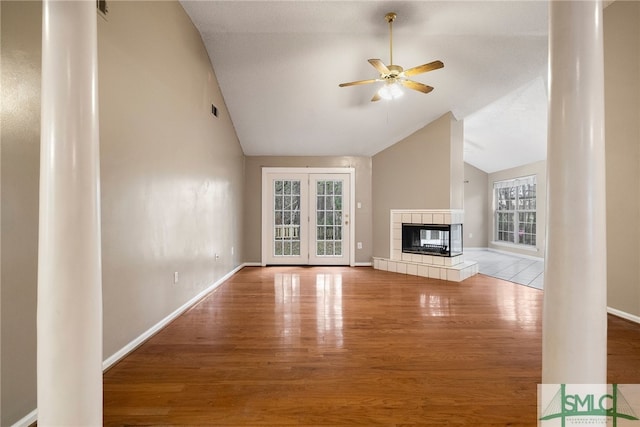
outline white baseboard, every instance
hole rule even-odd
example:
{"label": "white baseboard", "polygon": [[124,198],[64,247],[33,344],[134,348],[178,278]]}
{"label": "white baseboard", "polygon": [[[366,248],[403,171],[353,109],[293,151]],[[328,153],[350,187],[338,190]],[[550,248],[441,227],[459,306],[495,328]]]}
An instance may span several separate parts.
{"label": "white baseboard", "polygon": [[[176,318],[182,314],[215,289],[244,267],[252,265],[252,263],[245,263],[238,266],[192,298],[187,302],[152,327],[130,342],[121,349],[105,360],[103,362],[103,372],[126,356]],[[37,408],[11,426],[13,427],[28,427],[37,421]]]}
{"label": "white baseboard", "polygon": [[373,265],[372,262],[356,262],[352,265],[355,267],[369,267]]}
{"label": "white baseboard", "polygon": [[248,267],[261,267],[262,265],[262,263],[260,262],[245,262],[243,265],[243,266]]}
{"label": "white baseboard", "polygon": [[211,285],[199,293],[159,322],[126,345],[107,359],[103,361],[103,371],[109,368],[135,349],[175,319],[186,311],[236,273],[243,268],[247,264],[241,264]]}
{"label": "white baseboard", "polygon": [[463,248],[463,252],[468,251],[486,251],[490,248],[486,247],[468,247],[464,246]]}
{"label": "white baseboard", "polygon": [[21,419],[15,423],[10,427],[28,427],[33,424],[37,421],[37,409],[34,409],[34,410]]}
{"label": "white baseboard", "polygon": [[640,324],[640,316],[633,315],[620,310],[609,307],[607,307],[607,311],[608,313],[627,320]]}
{"label": "white baseboard", "polygon": [[537,261],[544,261],[544,258],[535,256],[529,255],[513,252],[491,248],[486,249],[492,252],[499,253],[501,254],[514,256]]}

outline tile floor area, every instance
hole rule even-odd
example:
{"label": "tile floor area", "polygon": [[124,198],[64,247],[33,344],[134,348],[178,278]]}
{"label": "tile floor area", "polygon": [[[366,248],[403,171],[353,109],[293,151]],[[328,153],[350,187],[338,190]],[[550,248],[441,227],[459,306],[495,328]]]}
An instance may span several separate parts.
{"label": "tile floor area", "polygon": [[465,250],[465,259],[478,262],[479,269],[479,273],[524,285],[539,289],[543,289],[544,277],[544,261],[521,257],[514,254],[506,254],[487,250],[475,249]]}

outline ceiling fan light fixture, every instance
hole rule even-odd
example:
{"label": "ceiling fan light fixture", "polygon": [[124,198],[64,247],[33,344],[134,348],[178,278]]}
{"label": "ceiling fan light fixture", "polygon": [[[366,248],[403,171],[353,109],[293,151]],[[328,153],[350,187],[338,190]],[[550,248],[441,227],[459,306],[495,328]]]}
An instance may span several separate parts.
{"label": "ceiling fan light fixture", "polygon": [[402,96],[404,92],[401,87],[397,82],[390,82],[392,83],[387,83],[378,91],[378,95],[383,99],[387,100],[391,100],[396,99]]}
{"label": "ceiling fan light fixture", "polygon": [[375,95],[371,98],[371,102],[376,102],[381,99],[390,100],[396,99],[402,96],[404,91],[400,86],[426,94],[432,91],[433,87],[407,78],[412,76],[443,68],[444,64],[438,60],[405,70],[401,66],[393,64],[393,34],[392,29],[393,23],[396,18],[396,13],[390,12],[384,16],[389,25],[389,50],[390,58],[389,65],[385,65],[380,59],[369,59],[368,62],[380,73],[378,78],[348,82],[339,84],[340,87],[368,84],[379,82],[384,82],[383,87],[378,90]]}

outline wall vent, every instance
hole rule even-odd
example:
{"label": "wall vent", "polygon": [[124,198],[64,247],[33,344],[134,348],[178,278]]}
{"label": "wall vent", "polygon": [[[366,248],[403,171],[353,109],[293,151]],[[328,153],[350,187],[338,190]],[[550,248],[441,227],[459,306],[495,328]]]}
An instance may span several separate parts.
{"label": "wall vent", "polygon": [[105,0],[96,0],[97,8],[98,11],[105,19],[108,13],[108,8],[107,1]]}

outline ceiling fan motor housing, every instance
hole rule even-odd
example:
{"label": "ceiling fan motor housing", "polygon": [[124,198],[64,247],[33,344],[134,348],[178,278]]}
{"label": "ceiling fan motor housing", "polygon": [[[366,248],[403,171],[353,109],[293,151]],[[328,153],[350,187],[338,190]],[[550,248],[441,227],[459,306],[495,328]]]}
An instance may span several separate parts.
{"label": "ceiling fan motor housing", "polygon": [[402,67],[397,65],[390,65],[386,67],[388,68],[390,72],[385,76],[382,77],[384,78],[396,78],[404,71]]}

